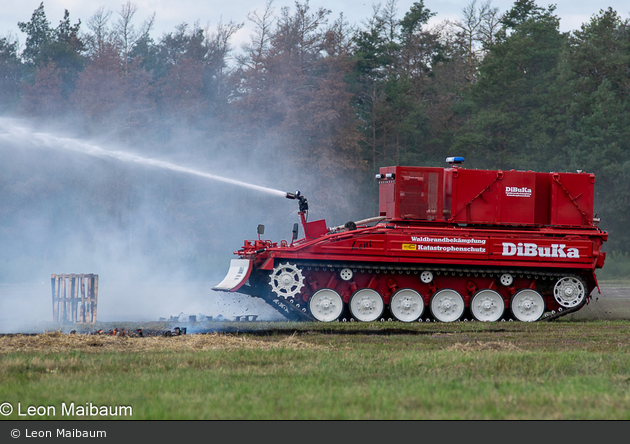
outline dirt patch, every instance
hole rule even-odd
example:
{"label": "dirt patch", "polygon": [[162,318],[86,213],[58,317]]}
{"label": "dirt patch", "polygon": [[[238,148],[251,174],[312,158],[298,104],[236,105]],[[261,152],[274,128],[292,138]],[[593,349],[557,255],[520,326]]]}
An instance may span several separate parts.
{"label": "dirt patch", "polygon": [[246,337],[238,337],[227,334],[205,334],[185,335],[173,337],[126,337],[65,334],[57,332],[34,335],[9,335],[0,337],[0,354],[6,354],[18,352],[58,352],[77,351],[92,352],[115,351],[141,352],[148,351],[194,351],[240,349],[275,349],[279,348],[300,349],[320,349],[324,347],[299,340],[295,334],[275,341],[264,341]]}
{"label": "dirt patch", "polygon": [[445,350],[454,351],[472,352],[477,351],[520,351],[520,348],[511,343],[503,341],[491,341],[487,342],[477,341],[476,342],[456,343],[450,346],[445,348]]}

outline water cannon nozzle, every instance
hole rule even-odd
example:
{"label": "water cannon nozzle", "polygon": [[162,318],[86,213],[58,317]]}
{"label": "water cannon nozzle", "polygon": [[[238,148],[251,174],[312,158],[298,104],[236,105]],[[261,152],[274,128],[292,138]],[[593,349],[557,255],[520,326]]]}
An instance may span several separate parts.
{"label": "water cannon nozzle", "polygon": [[302,195],[300,191],[296,191],[295,193],[286,192],[286,198],[291,199],[295,199],[299,201],[299,211],[301,212],[305,212],[308,210],[308,206],[307,199]]}

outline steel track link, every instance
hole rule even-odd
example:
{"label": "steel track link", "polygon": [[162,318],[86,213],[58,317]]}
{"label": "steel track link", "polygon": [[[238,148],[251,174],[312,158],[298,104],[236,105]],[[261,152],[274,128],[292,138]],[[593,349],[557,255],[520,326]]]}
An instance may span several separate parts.
{"label": "steel track link", "polygon": [[[301,268],[307,270],[338,271],[345,268],[348,268],[355,272],[397,273],[402,274],[418,274],[423,271],[427,270],[437,274],[449,274],[456,276],[490,277],[507,273],[511,274],[515,276],[538,279],[542,277],[544,281],[548,278],[553,279],[557,279],[565,277],[573,277],[583,280],[580,276],[575,274],[527,269],[508,268],[498,269],[471,267],[466,268],[444,267],[436,266],[382,265],[367,263],[352,263],[348,262],[336,264],[331,264],[326,262],[312,261],[302,261],[296,260],[296,265]],[[589,294],[585,296],[584,301],[575,307],[567,308],[562,307],[557,311],[548,311],[544,312],[540,319],[534,322],[548,322],[577,311],[590,302],[591,296]]]}
{"label": "steel track link", "polygon": [[238,292],[244,294],[262,299],[269,305],[289,320],[294,321],[315,321],[315,319],[310,315],[306,309],[306,305],[299,304],[299,306],[295,306],[295,301],[291,302],[275,295],[270,291],[268,289],[264,282],[258,282],[254,281],[252,285],[248,285],[241,287]]}

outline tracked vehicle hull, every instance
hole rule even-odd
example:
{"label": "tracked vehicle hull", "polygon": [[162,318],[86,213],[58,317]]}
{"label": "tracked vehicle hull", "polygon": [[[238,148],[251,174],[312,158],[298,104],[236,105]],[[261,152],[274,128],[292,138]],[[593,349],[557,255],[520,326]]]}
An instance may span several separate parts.
{"label": "tracked vehicle hull", "polygon": [[323,221],[306,222],[307,199],[289,193],[288,197],[300,199],[300,213],[305,234],[303,239],[278,244],[263,240],[246,241],[225,279],[214,290],[243,293],[263,299],[289,319],[331,322],[345,319],[366,322],[390,319],[405,322],[429,321],[450,322],[465,320],[492,322],[507,320],[530,322],[552,319],[582,309],[597,286],[595,270],[604,266],[605,254],[601,250],[608,234],[597,226],[592,213],[594,176],[583,173],[547,173],[465,170],[456,162],[449,168],[385,167],[377,177],[380,186],[379,217],[329,229]]}

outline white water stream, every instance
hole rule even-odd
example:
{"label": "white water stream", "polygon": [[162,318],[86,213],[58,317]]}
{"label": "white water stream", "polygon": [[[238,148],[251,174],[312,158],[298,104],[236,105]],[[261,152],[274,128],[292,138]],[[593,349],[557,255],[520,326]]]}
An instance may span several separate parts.
{"label": "white water stream", "polygon": [[49,133],[37,132],[29,128],[19,121],[14,119],[0,118],[0,138],[10,142],[28,142],[36,146],[46,147],[77,152],[100,158],[109,158],[131,163],[136,163],[144,165],[198,176],[227,183],[278,196],[285,197],[287,193],[282,191],[245,182],[216,175],[186,167],[181,166],[165,161],[147,158],[119,150],[108,150],[96,145],[76,139],[57,136]]}

